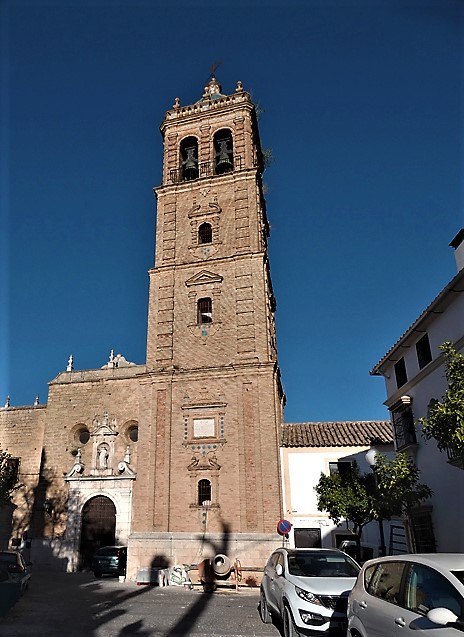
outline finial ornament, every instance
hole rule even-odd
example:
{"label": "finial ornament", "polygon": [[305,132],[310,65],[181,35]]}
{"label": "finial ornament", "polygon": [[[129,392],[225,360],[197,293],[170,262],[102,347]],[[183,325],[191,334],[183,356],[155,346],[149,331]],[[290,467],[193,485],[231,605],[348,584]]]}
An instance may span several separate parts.
{"label": "finial ornament", "polygon": [[6,399],[4,407],[6,407],[4,408],[10,407],[10,396],[8,395]]}
{"label": "finial ornament", "polygon": [[39,401],[39,395],[37,394],[35,398],[34,405],[34,406],[38,406],[40,404]]}
{"label": "finial ornament", "polygon": [[73,371],[73,358],[72,353],[69,357],[67,365],[66,371]]}
{"label": "finial ornament", "polygon": [[178,97],[175,98],[175,104],[174,102],[173,108],[176,110],[180,108],[180,98]]}
{"label": "finial ornament", "polygon": [[236,92],[238,93],[243,92],[243,86],[241,80],[237,81]]}

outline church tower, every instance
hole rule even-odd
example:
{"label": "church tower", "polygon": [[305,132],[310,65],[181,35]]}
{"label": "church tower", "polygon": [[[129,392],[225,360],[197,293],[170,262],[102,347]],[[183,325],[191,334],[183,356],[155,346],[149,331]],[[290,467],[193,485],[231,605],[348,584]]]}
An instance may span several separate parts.
{"label": "church tower", "polygon": [[147,551],[189,563],[198,558],[199,538],[215,538],[211,553],[226,545],[216,543],[226,537],[228,549],[243,562],[256,562],[258,545],[266,557],[278,541],[275,527],[282,514],[280,487],[279,442],[284,400],[277,361],[274,314],[275,308],[267,251],[268,226],[262,183],[263,163],[255,107],[239,81],[234,93],[226,96],[213,76],[199,102],[181,107],[178,97],[161,125],[164,147],[162,184],[156,188],[157,208],[155,265],[149,272],[150,280],[147,347],[147,373],[141,377],[138,477],[134,490],[133,522],[130,549],[134,563],[142,564]]}

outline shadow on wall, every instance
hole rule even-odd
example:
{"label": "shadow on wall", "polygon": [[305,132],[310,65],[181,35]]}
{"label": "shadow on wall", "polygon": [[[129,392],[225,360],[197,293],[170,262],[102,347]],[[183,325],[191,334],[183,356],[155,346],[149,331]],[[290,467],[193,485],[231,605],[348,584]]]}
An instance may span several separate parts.
{"label": "shadow on wall", "polygon": [[[189,606],[185,613],[164,637],[176,637],[179,635],[188,635],[195,630],[196,621],[201,615],[211,601],[213,589],[207,588],[205,591],[192,606]],[[220,542],[215,542],[205,539],[205,544],[209,545],[213,550],[213,554],[219,554],[228,555],[230,539],[229,541],[230,529],[229,524],[223,523],[222,528],[222,536]]]}

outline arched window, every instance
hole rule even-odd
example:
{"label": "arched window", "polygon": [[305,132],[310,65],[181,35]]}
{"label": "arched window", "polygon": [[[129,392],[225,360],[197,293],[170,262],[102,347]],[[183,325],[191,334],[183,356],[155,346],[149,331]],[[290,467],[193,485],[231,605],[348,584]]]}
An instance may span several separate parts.
{"label": "arched window", "polygon": [[234,167],[233,160],[233,144],[231,131],[227,129],[221,129],[215,133],[214,138],[215,162],[215,174],[223,174],[232,171]]}
{"label": "arched window", "polygon": [[211,224],[207,223],[202,223],[198,229],[198,243],[201,244],[212,243],[212,228]]}
{"label": "arched window", "polygon": [[208,323],[212,323],[212,302],[211,298],[202,298],[198,300],[197,307],[197,323],[200,324]]}
{"label": "arched window", "polygon": [[187,137],[180,143],[180,155],[182,180],[190,180],[197,179],[199,175],[198,166],[198,140],[194,137]]}
{"label": "arched window", "polygon": [[203,479],[198,482],[198,505],[200,506],[207,505],[211,505],[212,493],[211,483],[208,479]]}

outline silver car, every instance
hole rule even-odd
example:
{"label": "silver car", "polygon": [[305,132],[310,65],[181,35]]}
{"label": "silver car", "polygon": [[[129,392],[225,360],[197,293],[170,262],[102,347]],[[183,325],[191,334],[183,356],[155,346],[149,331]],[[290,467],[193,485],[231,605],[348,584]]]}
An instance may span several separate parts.
{"label": "silver car", "polygon": [[464,554],[421,554],[392,556],[371,560],[365,563],[349,596],[348,609],[348,637],[416,637],[423,635],[430,637],[462,637],[464,629]]}
{"label": "silver car", "polygon": [[260,590],[260,615],[263,623],[271,623],[273,615],[282,621],[285,637],[296,637],[300,635],[346,635],[346,609],[348,593],[354,584],[360,568],[358,564],[346,554],[336,549],[300,549],[280,548],[273,552],[265,567]]}

